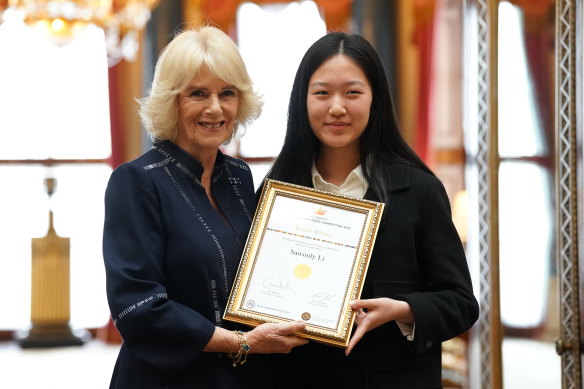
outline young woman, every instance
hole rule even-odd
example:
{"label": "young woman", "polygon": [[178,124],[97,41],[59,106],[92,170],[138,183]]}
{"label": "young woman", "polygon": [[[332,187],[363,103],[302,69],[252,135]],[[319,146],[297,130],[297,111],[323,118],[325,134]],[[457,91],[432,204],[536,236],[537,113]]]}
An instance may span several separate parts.
{"label": "young woman", "polygon": [[267,177],[274,179],[382,202],[386,204],[362,293],[362,299],[350,304],[357,315],[356,328],[346,350],[312,342],[280,357],[274,357],[276,386],[280,388],[320,388],[324,387],[363,388],[441,388],[441,343],[469,329],[478,318],[478,305],[474,296],[463,247],[452,222],[449,201],[442,184],[407,145],[400,133],[383,67],[373,47],[362,36],[331,32],[315,42],[303,57],[295,78],[289,105],[287,131],[283,147]]}

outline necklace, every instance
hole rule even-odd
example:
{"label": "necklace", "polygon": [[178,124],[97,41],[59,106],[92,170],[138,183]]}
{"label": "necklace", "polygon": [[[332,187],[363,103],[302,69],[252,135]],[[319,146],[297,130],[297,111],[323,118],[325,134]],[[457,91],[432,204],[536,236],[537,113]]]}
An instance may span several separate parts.
{"label": "necklace", "polygon": [[[163,168],[174,186],[186,203],[189,208],[194,212],[197,219],[201,224],[213,242],[219,255],[222,273],[223,285],[225,296],[229,297],[229,286],[225,254],[219,241],[209,225],[205,220],[168,167],[164,166]],[[158,146],[152,146],[165,157],[164,165],[172,164],[194,181],[200,187],[204,190],[204,187],[198,177],[194,174],[185,166],[181,164],[177,160],[171,153]],[[223,164],[224,171],[227,173],[227,178],[233,189],[240,205],[248,218],[251,222],[251,215],[245,202],[241,197],[238,186],[242,182],[239,178],[233,177],[229,168],[226,160]],[[212,297],[215,317],[215,325],[220,327],[222,322],[218,297],[216,280],[212,279],[210,283]]]}

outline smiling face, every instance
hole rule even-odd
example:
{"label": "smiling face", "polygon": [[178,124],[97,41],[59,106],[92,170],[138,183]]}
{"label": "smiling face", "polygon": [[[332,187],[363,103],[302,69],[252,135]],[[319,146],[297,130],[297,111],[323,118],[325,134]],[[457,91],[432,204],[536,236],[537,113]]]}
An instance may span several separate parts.
{"label": "smiling face", "polygon": [[178,97],[178,123],[179,127],[175,141],[177,145],[201,161],[207,155],[214,156],[221,145],[231,137],[235,126],[239,102],[239,91],[232,85],[217,77],[206,68],[202,68],[185,89]]}
{"label": "smiling face", "polygon": [[321,142],[320,148],[344,149],[348,152],[359,152],[359,138],[364,131],[368,122],[372,99],[372,89],[364,72],[354,61],[345,55],[340,54],[332,57],[323,63],[313,74],[308,84],[307,108],[310,125],[314,134]]}

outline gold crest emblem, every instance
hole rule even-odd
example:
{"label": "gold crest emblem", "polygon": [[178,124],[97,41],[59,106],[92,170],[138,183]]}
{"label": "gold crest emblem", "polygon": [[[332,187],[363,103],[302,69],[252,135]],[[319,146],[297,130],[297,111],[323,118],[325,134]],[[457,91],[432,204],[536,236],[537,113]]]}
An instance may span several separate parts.
{"label": "gold crest emblem", "polygon": [[326,214],[327,210],[321,207],[317,208],[319,209],[316,209],[314,213],[317,215],[322,216]]}

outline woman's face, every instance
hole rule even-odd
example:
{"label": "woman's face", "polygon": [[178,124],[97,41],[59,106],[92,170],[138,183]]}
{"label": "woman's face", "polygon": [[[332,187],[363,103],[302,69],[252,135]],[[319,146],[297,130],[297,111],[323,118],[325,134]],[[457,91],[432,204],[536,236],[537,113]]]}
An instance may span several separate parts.
{"label": "woman's face", "polygon": [[313,132],[321,143],[321,148],[330,148],[343,149],[359,152],[359,138],[364,131],[368,122],[372,99],[372,90],[368,80],[361,68],[351,58],[341,54],[332,57],[326,61],[313,73],[308,86],[307,106],[309,122]]}
{"label": "woman's face", "polygon": [[208,69],[202,68],[197,76],[193,78],[186,90],[179,95],[178,110],[178,123],[179,127],[176,140],[177,144],[192,155],[200,158],[206,153],[216,153],[218,147],[231,137],[236,121],[239,99],[239,92],[237,88],[212,74]]}

